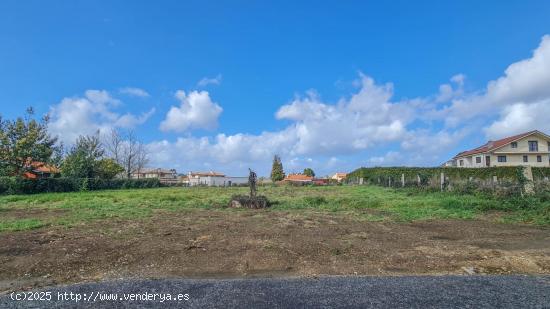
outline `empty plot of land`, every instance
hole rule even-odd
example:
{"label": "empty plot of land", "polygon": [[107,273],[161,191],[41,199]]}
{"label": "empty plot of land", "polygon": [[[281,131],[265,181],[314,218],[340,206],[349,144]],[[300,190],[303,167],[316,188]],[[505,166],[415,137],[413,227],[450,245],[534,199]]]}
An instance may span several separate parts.
{"label": "empty plot of land", "polygon": [[[180,188],[1,197],[0,202],[4,231],[0,233],[0,291],[58,284],[124,278],[153,278],[182,277],[186,278],[345,275],[372,275],[502,273],[550,274],[550,228],[543,226],[501,222],[517,213],[486,211],[453,202],[456,196],[435,196],[378,188],[333,187],[329,188],[280,188],[260,189],[276,204],[269,210],[240,210],[220,208],[231,195],[246,189]],[[486,203],[467,196],[463,199],[473,204]],[[20,224],[21,220],[33,221],[36,225]]]}

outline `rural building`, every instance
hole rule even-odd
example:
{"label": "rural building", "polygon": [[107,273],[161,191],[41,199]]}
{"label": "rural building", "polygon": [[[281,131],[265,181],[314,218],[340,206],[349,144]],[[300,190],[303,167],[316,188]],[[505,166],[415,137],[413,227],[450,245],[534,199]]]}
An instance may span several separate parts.
{"label": "rural building", "polygon": [[179,176],[178,177],[178,182],[184,186],[189,186],[189,176],[187,175],[181,175]]}
{"label": "rural building", "polygon": [[30,171],[25,172],[23,175],[24,178],[29,179],[36,179],[47,178],[52,177],[58,174],[60,174],[60,170],[57,168],[53,166],[46,164],[42,162],[32,162],[30,165]]}
{"label": "rural building", "polygon": [[158,178],[162,184],[177,184],[179,181],[177,175],[176,169],[147,168],[144,168],[132,173],[131,174],[131,178],[134,179]]}
{"label": "rural building", "polygon": [[330,179],[328,178],[315,178],[312,180],[313,184],[318,185],[328,185],[330,181]]}
{"label": "rural building", "polygon": [[524,165],[538,167],[546,167],[550,166],[550,136],[536,130],[509,137],[494,141],[490,141],[483,145],[474,149],[462,152],[456,155],[451,162],[444,165],[448,166],[465,167],[470,168],[500,166],[519,166]]}
{"label": "rural building", "polygon": [[311,184],[313,181],[313,177],[302,174],[289,174],[281,181],[284,183],[303,184]]}
{"label": "rural building", "polygon": [[224,174],[212,171],[207,172],[189,172],[187,177],[189,186],[200,186],[198,185],[207,186],[225,186],[242,185],[248,183],[248,177],[235,177],[227,176]]}
{"label": "rural building", "polygon": [[336,182],[340,182],[342,181],[346,178],[347,174],[345,173],[338,172],[331,176],[331,179],[338,181]]}

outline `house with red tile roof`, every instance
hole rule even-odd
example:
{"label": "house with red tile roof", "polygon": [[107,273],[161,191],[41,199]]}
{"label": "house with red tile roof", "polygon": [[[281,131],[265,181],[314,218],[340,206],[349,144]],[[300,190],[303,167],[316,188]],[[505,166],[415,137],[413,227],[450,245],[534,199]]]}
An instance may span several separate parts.
{"label": "house with red tile roof", "polygon": [[313,182],[313,177],[302,174],[289,174],[281,181],[283,182],[290,183],[309,184]]}
{"label": "house with red tile roof", "polygon": [[445,166],[468,167],[472,168],[479,167],[510,166],[527,166],[546,167],[550,166],[550,136],[537,130],[535,130],[493,141],[489,141],[485,144],[476,148],[458,153],[452,160],[445,164]]}
{"label": "house with red tile roof", "polygon": [[24,173],[23,177],[27,179],[34,179],[47,178],[52,177],[58,174],[60,174],[60,170],[59,169],[55,167],[42,162],[39,162],[35,161],[30,164],[30,170]]}

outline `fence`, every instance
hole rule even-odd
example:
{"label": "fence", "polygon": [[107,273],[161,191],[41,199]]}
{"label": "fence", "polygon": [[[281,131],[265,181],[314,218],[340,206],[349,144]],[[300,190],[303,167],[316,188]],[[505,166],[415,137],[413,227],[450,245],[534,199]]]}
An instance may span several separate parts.
{"label": "fence", "polygon": [[454,168],[450,167],[436,168],[377,167],[373,168],[360,168],[347,175],[346,182],[352,184],[370,184],[391,187],[418,187],[444,191],[490,191],[501,195],[531,193],[538,190],[547,190],[549,186],[550,167],[535,168],[519,166],[521,167],[499,167],[477,168]]}

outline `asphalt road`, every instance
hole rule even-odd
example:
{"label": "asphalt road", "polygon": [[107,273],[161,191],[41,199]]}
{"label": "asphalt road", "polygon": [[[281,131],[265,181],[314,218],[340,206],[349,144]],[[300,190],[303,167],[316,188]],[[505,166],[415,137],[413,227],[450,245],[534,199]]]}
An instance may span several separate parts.
{"label": "asphalt road", "polygon": [[[12,296],[22,298],[23,294],[3,295],[0,299],[0,308],[171,308],[336,308],[340,307],[351,308],[550,308],[550,276],[414,276],[410,277],[323,277],[316,279],[302,278],[280,279],[196,279],[127,280],[60,286],[33,292],[34,296],[44,299],[39,301],[19,300],[12,300]],[[117,301],[100,299],[116,293]],[[167,292],[173,299],[179,296],[180,300],[167,300]],[[129,300],[132,296],[143,300]],[[160,295],[165,295],[163,303]],[[47,292],[51,293],[49,298]]]}

